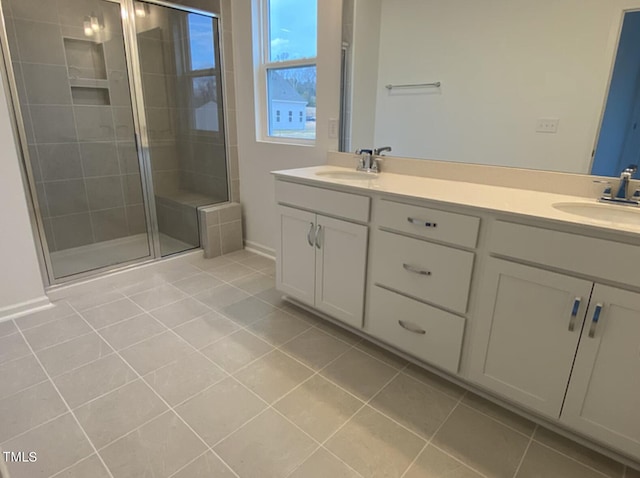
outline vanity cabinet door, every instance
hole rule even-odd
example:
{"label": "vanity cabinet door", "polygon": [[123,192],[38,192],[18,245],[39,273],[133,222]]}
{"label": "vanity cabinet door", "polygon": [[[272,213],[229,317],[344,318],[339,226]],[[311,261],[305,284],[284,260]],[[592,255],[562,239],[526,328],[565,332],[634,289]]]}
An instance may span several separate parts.
{"label": "vanity cabinet door", "polygon": [[634,293],[596,284],[592,297],[560,421],[574,429],[620,450],[640,460],[640,294]]}
{"label": "vanity cabinet door", "polygon": [[477,332],[473,345],[473,359],[470,368],[470,378],[482,386],[512,401],[523,405],[553,419],[558,419],[583,325],[587,305],[593,284],[587,281],[491,258],[483,275],[477,321]]}
{"label": "vanity cabinet door", "polygon": [[316,229],[316,214],[289,207],[278,206],[278,232],[277,251],[276,283],[277,289],[309,305],[314,307],[315,285],[315,250],[314,233]]}
{"label": "vanity cabinet door", "polygon": [[317,217],[318,233],[316,239],[316,293],[315,307],[321,311],[354,327],[361,328],[363,324],[364,298],[368,235],[368,227],[319,215]]}

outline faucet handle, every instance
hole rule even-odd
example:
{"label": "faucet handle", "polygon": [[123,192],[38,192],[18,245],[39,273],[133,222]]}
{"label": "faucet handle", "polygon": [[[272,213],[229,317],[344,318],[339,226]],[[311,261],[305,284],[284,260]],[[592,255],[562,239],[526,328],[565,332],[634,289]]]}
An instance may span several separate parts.
{"label": "faucet handle", "polygon": [[374,156],[380,156],[385,152],[391,152],[392,150],[393,149],[389,146],[383,146],[385,147],[375,148],[373,152]]}
{"label": "faucet handle", "polygon": [[602,192],[602,196],[610,196],[612,195],[611,182],[610,180],[593,180],[594,185],[595,184],[602,184],[607,186],[605,188]]}

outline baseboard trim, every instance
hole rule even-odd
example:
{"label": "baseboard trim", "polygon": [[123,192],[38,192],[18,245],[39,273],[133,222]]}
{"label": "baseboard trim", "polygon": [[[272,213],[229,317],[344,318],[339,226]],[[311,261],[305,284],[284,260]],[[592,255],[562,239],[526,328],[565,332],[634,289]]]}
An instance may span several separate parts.
{"label": "baseboard trim", "polygon": [[275,259],[276,254],[274,249],[270,248],[254,242],[245,240],[244,242],[245,248],[251,252],[267,257],[271,259]]}
{"label": "baseboard trim", "polygon": [[2,322],[21,317],[26,315],[53,307],[53,305],[47,296],[43,296],[36,299],[31,300],[5,307],[0,309],[0,322]]}

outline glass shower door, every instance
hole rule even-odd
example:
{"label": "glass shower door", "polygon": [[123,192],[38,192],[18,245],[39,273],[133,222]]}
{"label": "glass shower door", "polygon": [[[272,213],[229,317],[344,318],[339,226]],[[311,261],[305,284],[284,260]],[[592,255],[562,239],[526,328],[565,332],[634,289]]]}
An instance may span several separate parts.
{"label": "glass shower door", "polygon": [[148,145],[153,184],[155,209],[158,223],[160,251],[163,256],[199,247],[200,243],[198,207],[228,201],[228,188],[222,91],[222,72],[217,18],[197,12],[135,1],[134,5],[138,52],[147,125],[147,130],[142,142]]}
{"label": "glass shower door", "polygon": [[136,146],[132,105],[120,5],[107,0],[66,0],[48,1],[2,0],[10,54],[24,129],[22,141],[28,155],[36,200],[49,254],[48,266],[52,280],[152,257],[143,194],[140,165]]}

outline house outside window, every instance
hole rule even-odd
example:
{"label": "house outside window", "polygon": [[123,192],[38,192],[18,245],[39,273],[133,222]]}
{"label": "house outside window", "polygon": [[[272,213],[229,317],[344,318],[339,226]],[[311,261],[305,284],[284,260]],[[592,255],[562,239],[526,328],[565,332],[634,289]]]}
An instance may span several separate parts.
{"label": "house outside window", "polygon": [[[261,88],[259,92],[262,123],[262,139],[276,141],[310,143],[314,141],[316,136],[316,68],[317,46],[317,0],[262,0],[263,17],[262,22],[263,52],[263,60],[259,71]],[[280,111],[286,112],[288,120],[282,121]]]}

